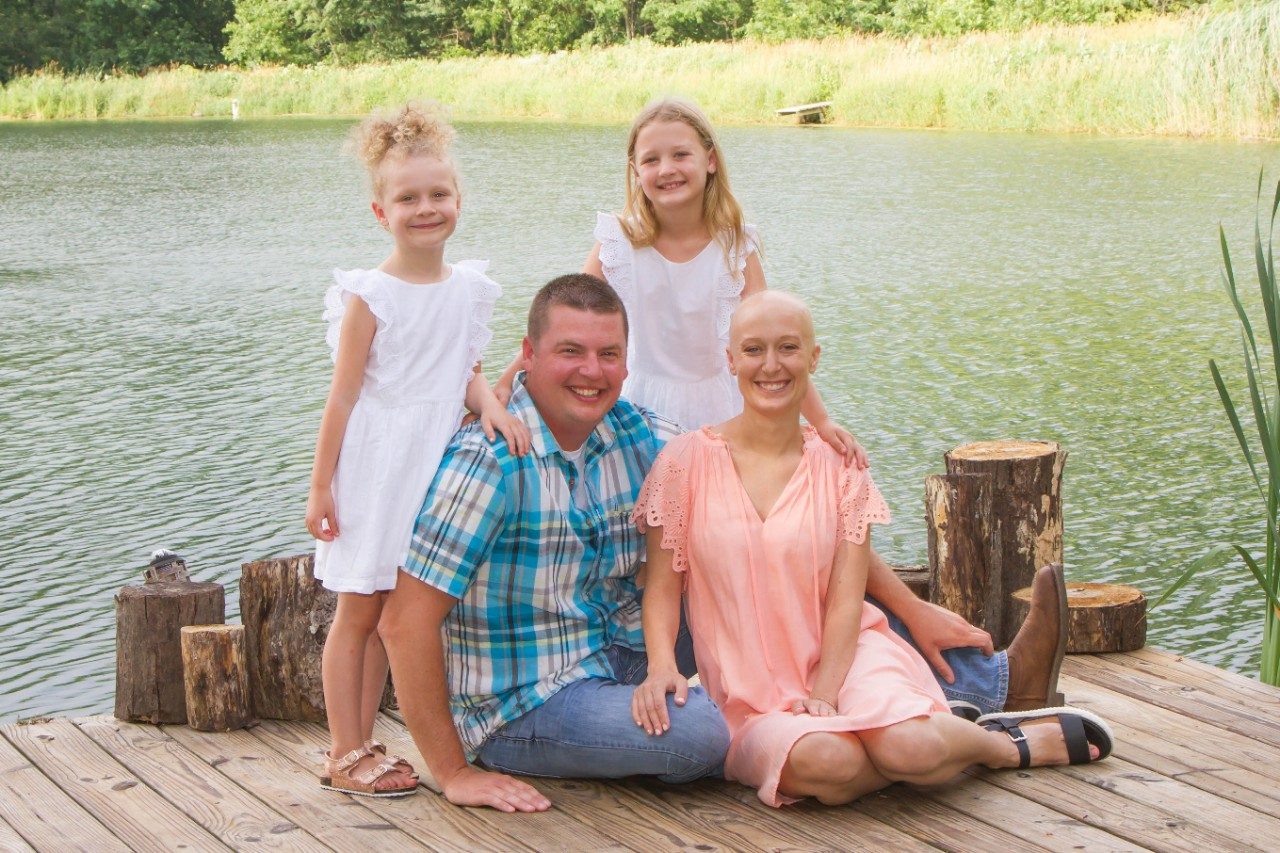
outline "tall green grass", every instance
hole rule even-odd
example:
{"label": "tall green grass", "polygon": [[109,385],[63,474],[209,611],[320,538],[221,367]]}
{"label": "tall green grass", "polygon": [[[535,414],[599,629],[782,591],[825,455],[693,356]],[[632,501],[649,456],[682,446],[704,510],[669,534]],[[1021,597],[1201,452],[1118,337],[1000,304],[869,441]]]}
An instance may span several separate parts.
{"label": "tall green grass", "polygon": [[[1254,259],[1263,316],[1252,318],[1242,299],[1224,230],[1218,229],[1225,288],[1237,315],[1248,394],[1247,405],[1236,405],[1215,359],[1209,361],[1210,370],[1226,414],[1258,491],[1260,520],[1265,528],[1265,544],[1261,560],[1241,545],[1219,545],[1188,567],[1154,604],[1158,607],[1178,589],[1193,579],[1218,567],[1230,552],[1239,557],[1260,588],[1263,628],[1260,678],[1265,684],[1280,685],[1280,283],[1277,279],[1272,245],[1280,203],[1280,186],[1278,182],[1271,205],[1268,227],[1264,242],[1260,215],[1255,228]],[[1256,448],[1244,429],[1250,419],[1256,435]],[[1258,176],[1258,200],[1261,205],[1262,175]]]}
{"label": "tall green grass", "polygon": [[200,71],[184,68],[135,76],[94,77],[39,73],[14,79],[0,91],[0,118],[65,119],[228,116],[235,98],[242,116],[357,115],[383,104],[424,96],[447,103],[456,119],[550,119],[563,121],[624,123],[655,94],[677,92],[698,99],[720,123],[772,123],[777,107],[819,100],[832,100],[834,122],[849,125],[1273,138],[1280,135],[1280,70],[1280,0],[1214,15],[1198,14],[1104,26],[1041,27],[1014,33],[986,33],[936,39],[848,38],[771,45],[749,42],[660,47],[640,42],[612,48],[546,56],[414,60],[378,65]]}

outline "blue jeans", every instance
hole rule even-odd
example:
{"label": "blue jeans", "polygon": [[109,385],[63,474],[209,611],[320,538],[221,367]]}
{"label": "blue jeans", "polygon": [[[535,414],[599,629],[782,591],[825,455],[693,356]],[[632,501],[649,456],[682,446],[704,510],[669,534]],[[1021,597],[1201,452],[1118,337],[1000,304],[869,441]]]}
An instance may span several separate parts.
{"label": "blue jeans", "polygon": [[[938,682],[948,700],[968,702],[978,706],[984,714],[1002,711],[1008,692],[1008,662],[1006,653],[1001,650],[988,658],[977,648],[958,648],[944,651],[943,656],[955,675],[955,684],[948,684],[939,677]],[[896,616],[869,596],[867,600],[874,604],[885,613],[891,629],[914,646],[914,642],[907,628]]]}
{"label": "blue jeans", "polygon": [[[647,674],[646,654],[615,645],[606,651],[615,678],[588,678],[566,685],[541,705],[490,734],[477,753],[477,763],[494,770],[530,776],[613,779],[639,775],[654,776],[664,782],[679,783],[722,774],[724,758],[729,745],[729,733],[720,711],[701,687],[691,688],[685,705],[677,708],[670,694],[666,700],[672,727],[662,735],[652,736],[636,725],[631,713],[631,695]],[[678,654],[682,670],[693,663],[685,641],[685,654]]]}

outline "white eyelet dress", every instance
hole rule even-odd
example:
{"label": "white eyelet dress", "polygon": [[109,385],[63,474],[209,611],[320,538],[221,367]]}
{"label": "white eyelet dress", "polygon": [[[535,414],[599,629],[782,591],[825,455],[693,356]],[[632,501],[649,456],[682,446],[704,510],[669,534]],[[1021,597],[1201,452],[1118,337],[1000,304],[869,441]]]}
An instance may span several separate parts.
{"label": "white eyelet dress", "polygon": [[416,516],[445,449],[461,421],[467,383],[491,336],[488,324],[501,288],[484,274],[488,262],[468,261],[454,263],[448,280],[427,285],[407,283],[377,270],[334,271],[336,282],[325,295],[326,338],[335,359],[343,315],[352,296],[363,298],[377,321],[359,398],[348,421],[332,485],[339,535],[333,542],[317,541],[315,576],[331,591],[363,593],[393,589],[406,556]]}
{"label": "white eyelet dress", "polygon": [[726,359],[730,317],[740,302],[747,259],[759,246],[755,227],[747,226],[747,248],[731,259],[732,266],[727,268],[721,244],[714,239],[696,258],[682,264],[669,261],[652,247],[636,248],[627,239],[615,214],[599,213],[594,235],[600,243],[600,260],[604,275],[626,307],[630,328],[628,355],[629,374],[622,390],[623,396],[691,430],[725,421],[741,412],[743,403],[734,378],[729,374]]}

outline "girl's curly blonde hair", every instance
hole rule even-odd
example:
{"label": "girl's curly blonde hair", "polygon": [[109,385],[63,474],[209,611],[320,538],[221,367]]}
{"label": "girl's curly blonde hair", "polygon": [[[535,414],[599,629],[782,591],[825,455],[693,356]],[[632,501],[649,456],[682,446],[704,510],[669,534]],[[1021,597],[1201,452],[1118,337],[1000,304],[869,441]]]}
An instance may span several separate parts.
{"label": "girl's curly blonde hair", "polygon": [[423,155],[439,158],[452,164],[449,152],[456,133],[444,116],[443,109],[436,103],[410,101],[395,112],[377,111],[362,122],[352,134],[352,145],[356,154],[368,170],[375,194],[382,190],[381,165],[390,158],[400,159],[408,156]]}

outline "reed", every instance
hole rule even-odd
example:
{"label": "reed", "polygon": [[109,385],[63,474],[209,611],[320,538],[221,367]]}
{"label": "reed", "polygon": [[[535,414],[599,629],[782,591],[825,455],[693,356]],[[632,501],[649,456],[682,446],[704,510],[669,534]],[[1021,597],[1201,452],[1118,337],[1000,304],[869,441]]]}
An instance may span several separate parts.
{"label": "reed", "polygon": [[[1209,367],[1223,406],[1266,513],[1259,512],[1265,529],[1265,547],[1261,561],[1239,543],[1229,546],[1258,583],[1262,595],[1263,629],[1260,679],[1267,684],[1280,685],[1280,512],[1280,287],[1277,282],[1272,246],[1280,200],[1280,182],[1276,186],[1264,243],[1260,214],[1255,225],[1254,256],[1262,309],[1259,335],[1242,299],[1225,234],[1220,226],[1219,242],[1223,260],[1223,282],[1238,319],[1248,393],[1248,406],[1237,406],[1214,358]],[[1224,562],[1224,546],[1219,546],[1191,565],[1155,602],[1156,607],[1189,581]],[[1255,451],[1245,428],[1241,410],[1253,423],[1259,452]],[[1262,178],[1259,174],[1258,203],[1262,202]]]}
{"label": "reed", "polygon": [[748,41],[660,47],[645,42],[553,55],[416,60],[349,67],[325,66],[197,71],[183,67],[139,76],[72,76],[43,72],[15,78],[0,90],[0,117],[15,119],[65,119],[229,116],[231,99],[238,99],[241,116],[357,115],[389,102],[427,95],[450,105],[456,120],[546,120],[624,124],[653,95],[674,90],[699,100],[720,124],[773,123],[775,107],[818,100],[832,100],[834,122],[841,125],[1270,138],[1280,136],[1280,82],[1273,58],[1280,49],[1280,0],[1270,2],[1213,15],[1201,13],[1107,25],[1038,27],[1018,32],[983,33],[941,38],[852,37],[768,44]]}

